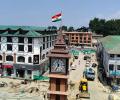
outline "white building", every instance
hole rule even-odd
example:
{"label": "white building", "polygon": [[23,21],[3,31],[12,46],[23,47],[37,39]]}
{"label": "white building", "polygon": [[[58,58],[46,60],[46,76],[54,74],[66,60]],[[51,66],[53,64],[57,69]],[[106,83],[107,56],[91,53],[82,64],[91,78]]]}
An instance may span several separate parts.
{"label": "white building", "polygon": [[43,64],[47,59],[46,55],[53,47],[55,40],[57,36],[57,31],[54,29],[48,30],[47,28],[41,27],[23,26],[0,26],[0,57],[1,69],[0,73],[2,73],[4,77],[5,76],[15,77],[28,78],[33,78],[34,74],[35,75],[41,74],[47,69],[44,67],[48,65]]}
{"label": "white building", "polygon": [[109,80],[111,83],[111,84],[114,83],[120,84],[120,36],[114,35],[116,36],[108,36],[101,39],[100,40],[99,47],[98,45],[98,50],[100,54],[100,57],[102,61],[103,66],[105,70],[106,75]]}

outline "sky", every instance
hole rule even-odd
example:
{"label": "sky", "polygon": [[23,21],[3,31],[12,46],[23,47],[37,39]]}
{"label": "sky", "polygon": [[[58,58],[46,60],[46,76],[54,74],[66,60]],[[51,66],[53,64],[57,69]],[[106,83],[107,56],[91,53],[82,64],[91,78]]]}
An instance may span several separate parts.
{"label": "sky", "polygon": [[62,12],[62,25],[72,26],[78,28],[76,27],[87,26],[85,27],[89,26],[89,21],[95,17],[102,18],[104,18],[108,20],[111,19],[120,18],[120,0],[0,0],[0,25],[17,25],[40,26],[60,26],[60,22],[56,22],[56,23],[51,22],[51,17],[56,14],[60,12]]}

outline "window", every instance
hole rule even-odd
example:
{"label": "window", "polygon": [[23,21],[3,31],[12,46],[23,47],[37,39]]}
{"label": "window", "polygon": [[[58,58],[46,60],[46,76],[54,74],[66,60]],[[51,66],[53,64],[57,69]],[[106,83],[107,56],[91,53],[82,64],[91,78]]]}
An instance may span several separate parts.
{"label": "window", "polygon": [[71,38],[74,39],[74,37]]}
{"label": "window", "polygon": [[32,38],[30,36],[28,39],[28,43],[32,43]]}
{"label": "window", "polygon": [[56,79],[56,91],[60,91],[60,79]]}
{"label": "window", "polygon": [[45,37],[43,37],[43,42],[45,42]]}
{"label": "window", "polygon": [[28,57],[28,63],[32,63],[32,57]]}
{"label": "window", "polygon": [[86,37],[84,37],[84,40],[86,40]]}
{"label": "window", "polygon": [[10,37],[7,37],[7,42],[12,42],[12,37],[8,36]]}
{"label": "window", "polygon": [[114,54],[110,54],[110,57],[113,58],[114,58]]}
{"label": "window", "polygon": [[78,37],[75,38],[78,39]]}
{"label": "window", "polygon": [[60,100],[60,95],[56,95],[56,96],[55,100]]}
{"label": "window", "polygon": [[24,43],[24,37],[19,37],[18,39],[18,43]]}
{"label": "window", "polygon": [[43,44],[43,51],[45,48],[45,44]]}
{"label": "window", "polygon": [[32,73],[32,71],[31,70],[27,70],[27,74],[31,75]]}
{"label": "window", "polygon": [[88,41],[88,43],[91,43],[91,41]]}
{"label": "window", "polygon": [[47,35],[47,41],[49,41],[49,37]]}
{"label": "window", "polygon": [[49,48],[49,43],[47,43],[47,48]]}
{"label": "window", "polygon": [[12,51],[12,44],[7,44],[7,49],[8,51]]}
{"label": "window", "polygon": [[0,43],[1,41],[1,36],[0,38]]}
{"label": "window", "polygon": [[0,54],[0,60],[2,60],[2,56]]}
{"label": "window", "polygon": [[90,36],[89,38],[88,36],[88,40],[91,40]]}
{"label": "window", "polygon": [[9,55],[7,56],[6,57],[6,61],[13,61],[13,56]]}
{"label": "window", "polygon": [[51,46],[51,41],[50,43],[50,48]]}
{"label": "window", "polygon": [[82,37],[80,37],[80,40],[82,40]]}
{"label": "window", "polygon": [[1,43],[0,45],[0,51],[1,49]]}
{"label": "window", "polygon": [[117,65],[117,70],[120,70],[120,65]]}
{"label": "window", "polygon": [[24,51],[24,45],[18,45],[18,50],[20,51]]}
{"label": "window", "polygon": [[28,52],[32,52],[32,45],[28,45]]}
{"label": "window", "polygon": [[20,55],[17,59],[18,62],[25,62],[25,57],[21,56]]}
{"label": "window", "polygon": [[120,57],[120,55],[117,55],[117,57]]}
{"label": "window", "polygon": [[40,61],[42,58],[42,47],[40,47]]}
{"label": "window", "polygon": [[109,70],[114,70],[114,65],[112,64],[109,65]]}
{"label": "window", "polygon": [[39,55],[34,55],[33,58],[33,64],[39,64]]}

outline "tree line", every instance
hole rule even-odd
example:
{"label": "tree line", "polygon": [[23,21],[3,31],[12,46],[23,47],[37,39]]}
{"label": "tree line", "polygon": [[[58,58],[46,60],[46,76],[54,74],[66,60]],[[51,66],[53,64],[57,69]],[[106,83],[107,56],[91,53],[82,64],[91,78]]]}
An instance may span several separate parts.
{"label": "tree line", "polygon": [[60,31],[61,27],[63,31],[67,31],[70,32],[74,31],[81,32],[86,32],[90,29],[87,27],[83,26],[79,28],[76,29],[72,26],[69,27],[64,25],[63,26],[58,28],[55,26],[48,26],[48,28],[49,30],[54,29],[59,29]]}
{"label": "tree line", "polygon": [[108,20],[96,18],[92,19],[94,20],[90,20],[89,25],[89,29],[90,27],[91,31],[96,33],[97,34],[102,34],[103,36],[112,35],[120,35],[120,19],[114,19]]}
{"label": "tree line", "polygon": [[68,31],[69,32],[73,31],[82,32],[86,32],[91,31],[97,34],[100,34],[104,36],[111,35],[120,35],[120,19],[114,19],[108,20],[96,18],[95,18],[91,20],[90,19],[89,26],[90,27],[87,27],[83,26],[76,29],[72,26],[69,27],[64,25],[63,26],[58,28],[55,26],[49,26],[48,29],[58,29],[62,28],[63,31]]}

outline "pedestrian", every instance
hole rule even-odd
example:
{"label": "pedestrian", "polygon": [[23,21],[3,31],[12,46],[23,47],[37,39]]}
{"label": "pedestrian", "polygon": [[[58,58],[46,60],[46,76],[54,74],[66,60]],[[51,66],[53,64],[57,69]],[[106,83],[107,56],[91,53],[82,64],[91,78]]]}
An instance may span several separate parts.
{"label": "pedestrian", "polygon": [[80,59],[79,61],[79,66],[80,64]]}

